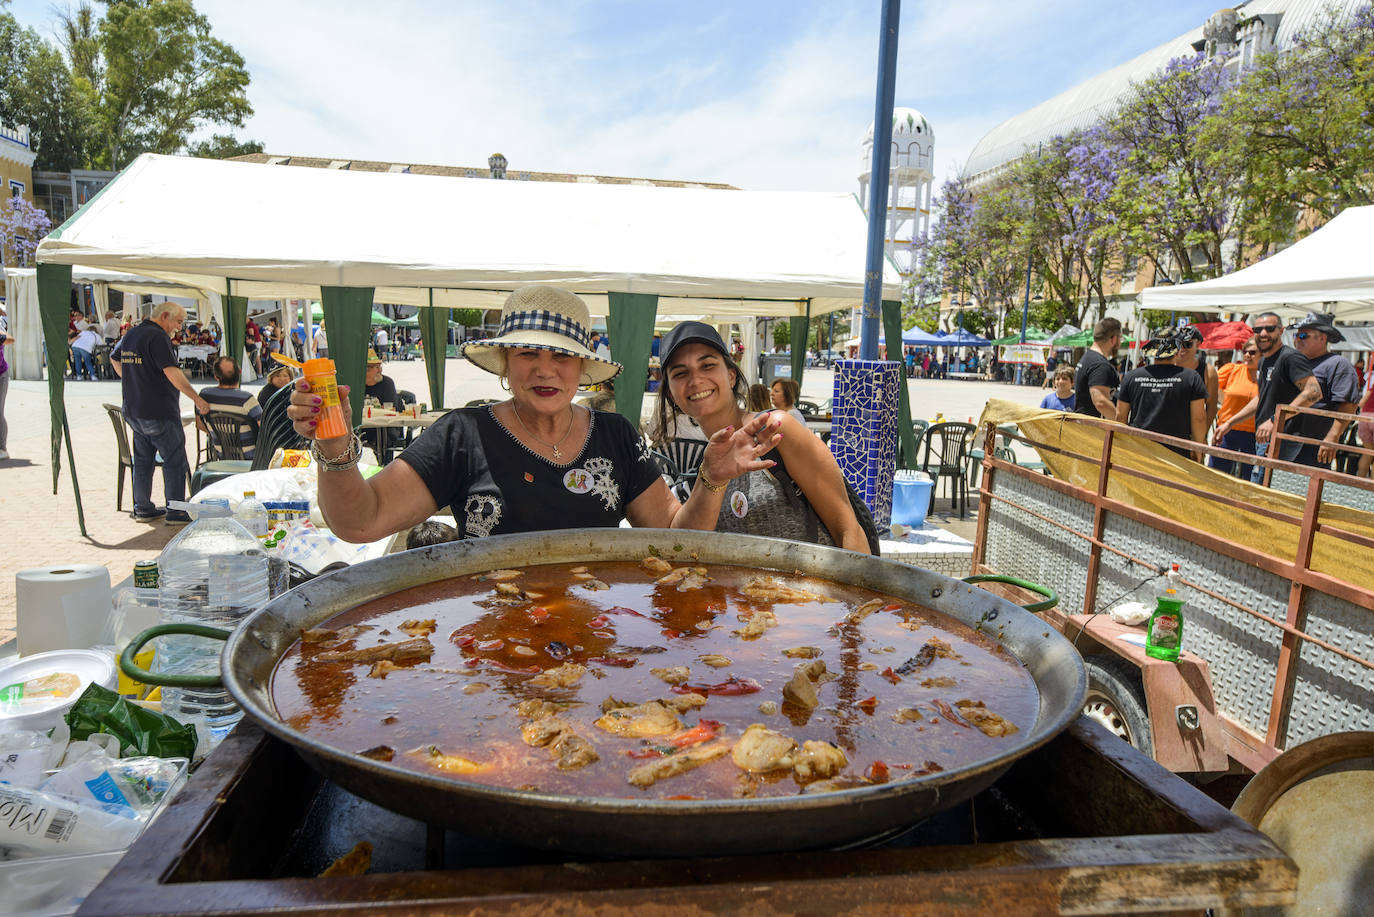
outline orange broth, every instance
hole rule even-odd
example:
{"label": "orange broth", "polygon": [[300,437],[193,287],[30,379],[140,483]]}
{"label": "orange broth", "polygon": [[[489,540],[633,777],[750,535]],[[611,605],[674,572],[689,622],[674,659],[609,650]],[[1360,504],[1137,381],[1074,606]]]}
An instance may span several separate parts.
{"label": "orange broth", "polygon": [[[401,591],[341,613],[319,626],[372,625],[343,649],[359,649],[410,638],[397,628],[404,620],[436,619],[431,659],[392,671],[384,678],[369,677],[370,664],[318,661],[319,644],[295,643],[272,675],[272,694],[279,717],[299,732],[350,753],[382,745],[394,750],[393,763],[418,772],[439,773],[418,750],[433,746],[481,765],[482,771],[457,778],[508,787],[579,796],[728,798],[740,794],[775,797],[803,791],[791,770],[745,778],[729,755],[641,790],[627,782],[627,774],[657,740],[614,736],[593,725],[607,696],[634,703],[675,697],[670,685],[649,673],[652,667],[689,666],[688,685],[719,684],[732,677],[754,679],[761,690],[734,696],[709,695],[706,705],[680,714],[686,730],[706,719],[724,724],[719,740],[734,742],[748,725],[759,722],[798,741],[821,740],[841,747],[849,761],[844,776],[874,775],[874,762],[884,763],[892,780],[997,755],[1018,737],[993,736],[942,714],[937,702],[977,701],[1024,732],[1036,722],[1039,694],[1026,668],[989,638],[939,612],[862,588],[812,577],[713,564],[706,585],[681,592],[633,562],[532,565],[510,582],[538,597],[523,606],[479,606],[494,596],[494,583],[467,575]],[[595,748],[600,760],[573,770],[559,770],[548,750],[523,743],[515,706],[529,697],[576,704],[562,714]],[[812,711],[783,700],[781,690],[803,659],[787,658],[784,648],[819,647],[828,672],[839,677],[817,685],[820,705]],[[756,603],[739,590],[762,575],[831,600],[798,603]],[[554,688],[528,684],[535,673],[565,662],[583,663],[589,670],[574,687]],[[900,677],[894,673],[933,637],[946,642],[954,656],[940,656]],[[753,640],[737,635],[751,614],[772,610],[779,624]],[[845,616],[875,597],[885,606],[855,625]],[[611,588],[592,592],[571,571],[582,567]],[[714,669],[699,661],[706,653],[727,656],[732,664]],[[922,711],[919,718],[893,719],[903,709]],[[759,711],[766,701],[779,705],[771,716]]]}

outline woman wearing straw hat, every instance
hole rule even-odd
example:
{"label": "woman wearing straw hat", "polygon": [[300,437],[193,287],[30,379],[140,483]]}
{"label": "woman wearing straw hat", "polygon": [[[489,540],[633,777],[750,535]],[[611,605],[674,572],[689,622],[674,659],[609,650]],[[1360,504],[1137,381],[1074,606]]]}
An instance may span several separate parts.
{"label": "woman wearing straw hat", "polygon": [[[356,435],[312,443],[318,467],[318,503],[335,535],[355,543],[372,541],[423,522],[444,505],[450,506],[462,538],[576,527],[615,526],[625,517],[636,526],[712,529],[720,501],[707,487],[772,463],[760,458],[778,441],[777,424],[760,417],[736,430],[721,430],[706,449],[703,480],[683,506],[670,492],[632,424],[617,414],[593,411],[572,402],[579,387],[613,379],[622,367],[588,349],[589,313],[581,298],[557,287],[538,285],[519,288],[505,300],[498,336],[464,344],[462,354],[474,364],[501,377],[512,398],[499,404],[451,411],[380,472],[365,481],[355,467],[362,447]],[[288,412],[300,434],[312,438],[321,400],[300,381]],[[339,389],[345,415],[349,410],[346,386]]]}

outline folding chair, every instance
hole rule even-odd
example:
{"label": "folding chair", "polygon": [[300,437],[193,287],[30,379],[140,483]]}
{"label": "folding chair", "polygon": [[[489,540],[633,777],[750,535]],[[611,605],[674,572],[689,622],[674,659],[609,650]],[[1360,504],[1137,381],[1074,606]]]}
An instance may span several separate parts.
{"label": "folding chair", "polygon": [[945,422],[929,426],[924,435],[925,451],[921,469],[933,477],[933,491],[938,489],[941,478],[948,479],[951,499],[951,508],[958,507],[961,518],[967,515],[967,482],[966,467],[970,442],[977,428],[974,424],[959,422]]}
{"label": "folding chair", "polygon": [[[116,507],[117,511],[122,511],[122,498],[124,487],[126,469],[131,471],[133,466],[132,453],[128,431],[121,407],[107,403],[102,405],[111,419],[116,438],[117,450],[117,484]],[[163,465],[163,458],[159,454],[154,457],[159,468]],[[188,472],[188,483],[192,480]]]}

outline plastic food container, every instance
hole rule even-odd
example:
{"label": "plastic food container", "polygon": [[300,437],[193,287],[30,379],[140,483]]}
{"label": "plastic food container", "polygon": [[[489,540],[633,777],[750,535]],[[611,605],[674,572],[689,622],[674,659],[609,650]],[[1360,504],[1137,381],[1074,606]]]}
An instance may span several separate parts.
{"label": "plastic food container", "polygon": [[0,665],[0,731],[27,730],[45,730],[56,725],[81,694],[93,682],[112,690],[116,683],[116,672],[113,659],[102,652],[90,650],[56,650],[23,657]]}

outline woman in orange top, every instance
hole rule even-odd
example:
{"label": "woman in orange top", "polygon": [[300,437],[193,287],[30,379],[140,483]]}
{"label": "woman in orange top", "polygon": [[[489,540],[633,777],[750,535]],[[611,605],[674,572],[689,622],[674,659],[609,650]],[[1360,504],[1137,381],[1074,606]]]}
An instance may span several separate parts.
{"label": "woman in orange top", "polygon": [[[1221,402],[1217,417],[1218,426],[1224,423],[1258,395],[1256,373],[1260,361],[1256,337],[1251,337],[1241,346],[1242,360],[1238,363],[1230,363],[1217,368]],[[1255,427],[1252,419],[1242,422],[1225,434],[1217,444],[1227,449],[1251,455],[1255,454]],[[1216,456],[1210,456],[1210,467],[1232,475],[1237,462]],[[1251,465],[1239,464],[1239,474],[1243,480],[1249,480]]]}

